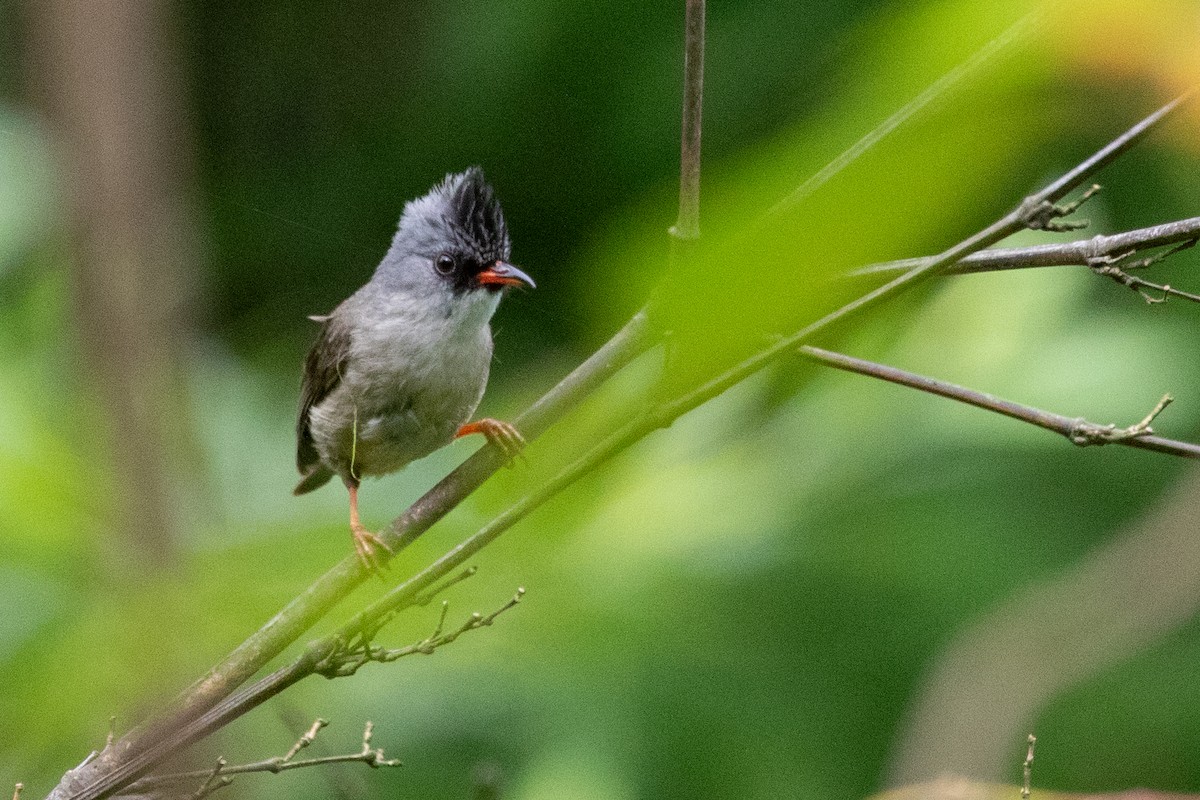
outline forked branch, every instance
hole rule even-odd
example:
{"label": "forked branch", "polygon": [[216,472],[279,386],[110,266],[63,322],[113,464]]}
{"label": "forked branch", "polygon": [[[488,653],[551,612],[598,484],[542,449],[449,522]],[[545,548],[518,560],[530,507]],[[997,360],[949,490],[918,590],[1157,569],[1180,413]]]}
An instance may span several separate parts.
{"label": "forked branch", "polygon": [[[1043,225],[1063,214],[1055,205],[1100,168],[1138,141],[1179,104],[1177,100],[1160,109],[1042,191],[1026,199],[1017,208],[977,234],[743,361],[692,391],[649,408],[602,440],[555,476],[487,524],[482,529],[352,620],[350,627],[355,630],[422,596],[520,519],[616,453],[719,394],[814,337],[889,298],[1028,225]],[[311,586],[188,691],[162,717],[135,730],[65,776],[50,797],[92,800],[113,794],[166,756],[313,672],[325,652],[311,647],[298,661],[241,690],[237,689],[325,614],[366,577],[355,556],[350,556]],[[516,421],[527,439],[535,438],[655,341],[643,312],[639,312],[618,334]],[[392,523],[382,536],[395,553],[423,534],[503,464],[503,456],[486,447],[452,472]],[[223,767],[208,773],[214,785],[228,770]]]}
{"label": "forked branch", "polygon": [[138,780],[122,791],[122,795],[145,794],[180,785],[202,781],[191,797],[198,799],[232,783],[234,775],[253,773],[268,773],[277,774],[285,771],[341,763],[361,763],[372,768],[402,766],[400,759],[387,759],[382,749],[372,747],[373,721],[365,722],[360,751],[308,759],[294,760],[295,756],[315,740],[319,731],[329,723],[323,719],[317,719],[310,727],[284,755],[245,764],[229,766],[224,758],[220,758],[212,769],[149,776]]}
{"label": "forked branch", "polygon": [[1112,424],[1103,425],[1080,418],[1072,418],[999,398],[989,394],[889,366],[810,346],[803,346],[798,350],[806,358],[830,367],[875,378],[954,400],[1020,420],[1057,433],[1078,447],[1117,444],[1188,458],[1200,458],[1200,445],[1156,436],[1150,425],[1172,400],[1170,395],[1164,396],[1146,417],[1138,423],[1122,428]]}

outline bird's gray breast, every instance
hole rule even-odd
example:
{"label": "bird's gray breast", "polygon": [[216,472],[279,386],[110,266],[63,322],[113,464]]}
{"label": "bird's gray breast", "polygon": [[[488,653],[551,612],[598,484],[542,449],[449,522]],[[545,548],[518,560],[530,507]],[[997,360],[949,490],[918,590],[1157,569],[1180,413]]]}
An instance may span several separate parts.
{"label": "bird's gray breast", "polygon": [[311,422],[314,442],[323,460],[344,477],[387,474],[451,442],[458,427],[467,422],[480,402],[487,382],[492,349],[489,320],[496,304],[492,297],[484,296],[448,303],[407,303],[397,299],[383,307],[359,308],[340,386],[312,411]]}

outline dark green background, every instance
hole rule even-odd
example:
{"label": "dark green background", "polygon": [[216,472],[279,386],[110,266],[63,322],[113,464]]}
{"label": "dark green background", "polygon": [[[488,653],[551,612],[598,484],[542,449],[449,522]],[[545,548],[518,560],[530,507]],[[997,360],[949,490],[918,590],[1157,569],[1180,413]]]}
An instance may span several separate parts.
{"label": "dark green background", "polygon": [[[190,212],[201,249],[188,345],[177,364],[189,413],[179,432],[197,445],[181,466],[179,561],[160,573],[140,568],[119,543],[97,404],[79,375],[66,212],[70,180],[31,85],[29,9],[0,1],[0,506],[0,779],[25,782],[36,798],[103,740],[110,714],[122,731],[203,671],[349,549],[340,488],[292,499],[292,425],[300,362],[314,332],[305,315],[326,312],[367,278],[390,241],[401,206],[450,171],[480,163],[498,190],[513,234],[514,260],[540,284],[501,308],[488,414],[513,415],[612,334],[662,272],[675,210],[683,3],[288,3],[184,2],[168,7],[191,165]],[[281,754],[317,715],[333,720],[309,753],[356,750],[362,720],[376,722],[375,742],[406,767],[377,773],[355,766],[240,779],[223,794],[248,797],[469,796],[477,769],[499,768],[506,798],[860,798],[884,786],[925,677],[947,645],[1016,595],[1051,581],[1136,529],[1187,467],[1164,457],[1115,448],[1077,450],[1046,433],[900,389],[787,362],[645,441],[541,510],[477,559],[481,573],[449,595],[451,620],[499,606],[521,584],[530,590],[522,606],[449,648],[332,683],[314,679],[241,720],[178,767]],[[702,343],[758,333],[753,322],[808,311],[815,280],[838,264],[935,252],[977,229],[1160,103],[1151,54],[1141,79],[1097,71],[1038,46],[997,61],[848,170],[764,252],[732,250],[680,290],[675,309]],[[710,4],[706,69],[704,231],[716,241],[740,243],[734,231],[1020,16],[1022,4],[752,1]],[[840,334],[845,349],[1067,414],[1130,424],[1168,390],[1179,398],[1158,426],[1168,436],[1197,438],[1200,386],[1190,355],[1200,343],[1199,309],[1177,301],[1154,307],[1084,271],[1060,270],[953,280],[907,297]],[[1043,702],[979,778],[1017,781],[1026,728],[1042,738],[1036,781],[1065,790],[1200,789],[1198,632],[1190,611],[1153,642],[1113,656]],[[1103,173],[1088,235],[1198,214],[1195,136],[1158,136]],[[620,422],[619,404],[651,384],[658,360],[637,363],[595,407],[530,450],[531,465],[503,473],[402,559],[393,579],[459,540],[579,446],[570,434]],[[475,446],[462,442],[363,490],[365,516],[378,525],[393,516]],[[384,635],[394,646],[422,637],[437,620],[426,608]],[[1153,272],[1158,279],[1196,290],[1194,253]],[[369,585],[331,620],[380,590]],[[980,706],[980,729],[1000,712]]]}

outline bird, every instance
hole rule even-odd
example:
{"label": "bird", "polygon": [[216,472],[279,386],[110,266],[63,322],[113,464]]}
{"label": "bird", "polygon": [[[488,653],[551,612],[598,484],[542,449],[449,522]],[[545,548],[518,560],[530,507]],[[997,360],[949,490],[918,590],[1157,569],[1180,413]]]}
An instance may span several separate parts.
{"label": "bird", "polygon": [[358,489],[363,477],[389,474],[465,435],[481,433],[511,460],[525,446],[524,438],[513,424],[490,418],[470,421],[486,390],[493,350],[490,321],[508,287],[537,288],[532,278],[510,263],[511,243],[502,209],[481,168],[471,167],[460,173],[449,173],[425,195],[405,203],[391,246],[369,280],[327,315],[310,317],[322,327],[304,363],[297,426],[297,467],[301,477],[293,494],[310,493],[338,475],[348,491],[350,525],[355,551],[366,570],[379,570],[391,548],[361,523],[358,508]]}

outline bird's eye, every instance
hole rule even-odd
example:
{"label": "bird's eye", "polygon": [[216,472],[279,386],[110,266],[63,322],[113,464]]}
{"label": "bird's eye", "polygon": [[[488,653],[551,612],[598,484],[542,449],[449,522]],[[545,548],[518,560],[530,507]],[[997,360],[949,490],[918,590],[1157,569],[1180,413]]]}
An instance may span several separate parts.
{"label": "bird's eye", "polygon": [[435,268],[440,275],[448,275],[452,273],[456,266],[456,261],[454,257],[448,253],[442,253],[435,259]]}

